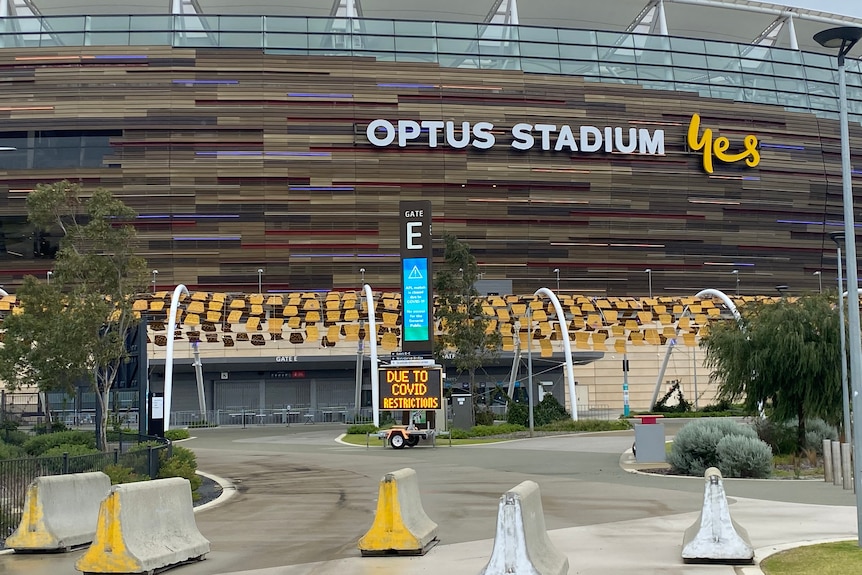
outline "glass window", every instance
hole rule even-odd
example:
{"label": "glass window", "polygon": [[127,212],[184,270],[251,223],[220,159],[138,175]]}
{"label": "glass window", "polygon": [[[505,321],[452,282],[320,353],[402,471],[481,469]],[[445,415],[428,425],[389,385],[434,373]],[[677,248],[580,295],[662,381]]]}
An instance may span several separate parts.
{"label": "glass window", "polygon": [[83,31],[78,33],[59,33],[43,34],[40,46],[84,46],[84,35]]}
{"label": "glass window", "polygon": [[265,30],[269,32],[299,32],[304,33],[308,31],[308,21],[306,18],[286,17],[282,17],[268,16],[264,22]]}
{"label": "glass window", "polygon": [[635,35],[634,40],[636,47],[649,50],[666,52],[670,50],[670,45],[668,37],[657,35]]}
{"label": "glass window", "polygon": [[311,33],[329,33],[335,30],[344,30],[348,27],[347,19],[343,18],[324,18],[315,17],[307,19],[307,31]]}
{"label": "glass window", "polygon": [[437,35],[435,24],[434,22],[399,21],[394,21],[394,27],[396,36],[416,36],[425,37],[430,39]]}
{"label": "glass window", "polygon": [[481,69],[519,70],[521,69],[520,58],[516,56],[500,57],[493,57],[481,56],[479,60]]}
{"label": "glass window", "polygon": [[734,100],[738,100],[742,99],[742,89],[738,87],[728,86],[724,86],[710,85],[710,91],[712,98],[720,98]]}
{"label": "glass window", "polygon": [[549,28],[528,27],[522,26],[518,30],[519,38],[522,42],[554,43],[559,41],[557,29]]}
{"label": "glass window", "polygon": [[413,37],[403,37],[395,36],[395,43],[396,51],[401,52],[412,52],[433,53],[437,51],[434,37],[423,38]]}
{"label": "glass window", "polygon": [[671,49],[675,52],[693,54],[705,54],[706,50],[704,41],[700,40],[684,38],[670,37],[670,41]]}
{"label": "glass window", "polygon": [[224,16],[220,18],[220,25],[222,30],[228,30],[232,32],[259,32],[263,30],[263,18],[259,16]]}
{"label": "glass window", "polygon": [[559,46],[556,44],[542,44],[522,41],[520,44],[520,52],[522,56],[536,57],[559,58]]}
{"label": "glass window", "polygon": [[437,37],[437,50],[442,53],[459,54],[478,54],[478,42],[474,40],[460,39],[454,39],[442,37]]}
{"label": "glass window", "polygon": [[519,38],[519,30],[517,26],[498,25],[494,24],[489,24],[480,28],[480,35],[483,40],[508,40],[517,41]]}
{"label": "glass window", "polygon": [[167,29],[163,31],[139,32],[129,32],[129,44],[138,46],[142,45],[146,46],[163,45],[171,45],[171,32]]}
{"label": "glass window", "polygon": [[830,82],[837,83],[837,70],[813,68],[811,67],[806,67],[805,70],[806,77],[810,80],[822,82]]}
{"label": "glass window", "polygon": [[543,59],[522,57],[521,60],[522,71],[530,73],[557,74],[562,74],[561,63],[558,59]]}
{"label": "glass window", "polygon": [[437,34],[438,38],[451,38],[474,39],[478,38],[478,28],[477,24],[463,23],[455,23],[437,22]]}
{"label": "glass window", "polygon": [[389,36],[353,35],[354,44],[357,49],[394,52],[395,48],[395,39]]}
{"label": "glass window", "polygon": [[711,74],[718,70],[725,70],[734,72],[741,70],[741,63],[738,57],[728,57],[711,55],[707,55],[707,63]]}
{"label": "glass window", "polygon": [[839,105],[837,97],[826,97],[818,95],[809,94],[810,105],[812,109],[825,111],[836,112],[837,114]]}
{"label": "glass window", "polygon": [[835,57],[824,55],[826,54],[818,54],[807,52],[801,52],[803,61],[806,66],[817,67],[833,70],[837,69],[837,61]]}
{"label": "glass window", "polygon": [[598,61],[580,61],[562,60],[561,65],[562,73],[568,75],[591,77],[599,77],[600,75]]}
{"label": "glass window", "polygon": [[593,31],[579,30],[562,30],[558,30],[559,41],[566,44],[588,46],[595,46],[597,42],[596,37],[596,33]]}
{"label": "glass window", "polygon": [[721,42],[705,41],[704,44],[704,48],[707,55],[719,56],[722,57],[735,58],[739,56],[739,48],[738,44]]}
{"label": "glass window", "polygon": [[378,61],[396,61],[396,56],[395,52],[386,52],[378,51],[374,52],[366,51],[355,51],[354,54],[355,56],[364,57],[370,57],[375,59]]}
{"label": "glass window", "polygon": [[82,16],[47,16],[42,19],[43,28],[46,32],[48,31],[56,33],[65,32],[79,32],[83,34],[85,27],[85,23],[86,17]]}
{"label": "glass window", "polygon": [[750,74],[743,74],[743,82],[745,86],[751,88],[771,90],[774,91],[776,87],[775,77]]}
{"label": "glass window", "polygon": [[805,78],[803,66],[781,63],[773,63],[773,71],[775,75],[781,78],[792,78],[801,79]]}
{"label": "glass window", "polygon": [[673,72],[671,68],[667,66],[655,66],[639,64],[637,66],[638,77],[643,80],[664,80],[669,81],[673,79]]}
{"label": "glass window", "polygon": [[678,82],[688,82],[709,83],[709,74],[705,71],[701,69],[693,69],[676,67],[672,68],[673,78]]}
{"label": "glass window", "polygon": [[601,46],[627,48],[634,50],[635,46],[632,34],[622,33],[606,32],[596,31],[596,43]]}
{"label": "glass window", "polygon": [[129,31],[124,32],[87,32],[85,41],[87,46],[124,46],[130,44],[130,40]]}
{"label": "glass window", "polygon": [[677,66],[693,68],[706,69],[707,67],[707,60],[705,55],[701,54],[693,54],[674,52],[673,51],[672,56],[673,65]]}
{"label": "glass window", "polygon": [[814,82],[810,80],[806,82],[806,84],[808,93],[812,95],[824,95],[837,100],[837,86],[833,84],[829,84],[820,82]]}
{"label": "glass window", "polygon": [[417,52],[413,53],[405,52],[396,52],[396,61],[401,62],[419,62],[436,63],[438,60],[437,54],[432,52],[430,53],[421,53]]}
{"label": "glass window", "polygon": [[370,20],[362,19],[359,29],[362,33],[376,35],[394,35],[394,23],[390,20]]}
{"label": "glass window", "polygon": [[127,32],[130,28],[130,16],[87,16],[87,30],[94,32],[114,32],[123,31]]}
{"label": "glass window", "polygon": [[218,46],[218,32],[214,31],[209,33],[193,31],[175,31],[173,35],[173,45],[185,47],[209,47]]}
{"label": "glass window", "polygon": [[638,79],[636,65],[632,64],[624,64],[603,62],[600,68],[601,72],[601,77],[613,80],[630,79]]}
{"label": "glass window", "polygon": [[233,47],[238,48],[243,48],[262,47],[263,43],[263,34],[260,32],[231,32],[221,31],[219,37],[219,46],[227,48]]}
{"label": "glass window", "polygon": [[743,99],[748,102],[772,104],[777,104],[777,96],[774,91],[754,89],[750,88],[747,85],[743,90]]}
{"label": "glass window", "polygon": [[776,89],[787,92],[792,92],[801,93],[805,91],[806,87],[804,81],[800,81],[799,79],[789,78],[779,76],[774,79],[776,85]]}
{"label": "glass window", "polygon": [[598,60],[597,46],[584,45],[580,46],[560,44],[559,49],[561,58],[565,58],[583,60],[587,59],[594,60]]}
{"label": "glass window", "polygon": [[810,103],[807,94],[777,92],[776,95],[778,103],[785,106],[790,107],[805,108],[805,109],[809,108]]}
{"label": "glass window", "polygon": [[275,33],[269,32],[265,34],[265,46],[268,48],[306,49],[308,46],[308,36],[304,34]]}
{"label": "glass window", "polygon": [[801,51],[795,50],[783,49],[774,47],[769,50],[770,57],[775,62],[802,65]]}
{"label": "glass window", "polygon": [[672,64],[671,56],[669,52],[665,51],[643,50],[638,55],[637,60],[639,64],[651,64],[656,65],[671,66]]}

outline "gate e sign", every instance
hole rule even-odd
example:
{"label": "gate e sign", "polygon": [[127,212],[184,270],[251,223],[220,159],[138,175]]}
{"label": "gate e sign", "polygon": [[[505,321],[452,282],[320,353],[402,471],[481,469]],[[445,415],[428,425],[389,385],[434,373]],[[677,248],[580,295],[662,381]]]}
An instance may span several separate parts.
{"label": "gate e sign", "polygon": [[431,201],[403,201],[399,203],[400,217],[400,244],[402,280],[402,351],[430,356],[433,348],[433,314],[431,218]]}

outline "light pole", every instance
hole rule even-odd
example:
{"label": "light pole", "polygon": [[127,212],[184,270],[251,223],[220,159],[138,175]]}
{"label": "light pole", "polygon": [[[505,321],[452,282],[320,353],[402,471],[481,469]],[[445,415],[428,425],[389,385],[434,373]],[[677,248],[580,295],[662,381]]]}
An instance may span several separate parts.
{"label": "light pole", "polygon": [[[821,31],[814,36],[814,40],[824,47],[839,49],[837,58],[839,81],[839,112],[842,176],[844,226],[848,293],[856,294],[858,287],[858,281],[854,213],[847,105],[845,62],[845,56],[862,37],[862,28],[854,27],[838,27]],[[862,423],[862,395],[862,355],[860,321],[858,295],[854,295],[853,305],[848,305],[848,334],[850,365],[850,380],[849,387],[853,394],[852,398],[853,410],[855,414],[853,434],[857,439],[853,446],[853,472],[856,498],[857,518],[857,543],[862,545],[862,445],[858,440]]]}
{"label": "light pole", "polygon": [[262,295],[262,275],[264,270],[260,267],[257,271],[258,275],[258,293]]}
{"label": "light pole", "polygon": [[739,287],[740,283],[739,274],[739,270],[733,270],[732,273],[735,277],[736,287],[736,291],[735,289],[736,296],[739,296]]}
{"label": "light pole", "polygon": [[649,292],[649,297],[651,300],[653,296],[652,285],[652,272],[651,268],[648,268],[643,271],[648,274]]}
{"label": "light pole", "polygon": [[363,267],[364,268],[360,268],[361,280],[361,285],[364,285],[365,268]]}
{"label": "light pole", "polygon": [[559,268],[556,268],[553,270],[556,276],[556,283],[557,293],[559,293],[560,289],[560,272]]}
{"label": "light pole", "polygon": [[843,426],[846,443],[853,445],[852,437],[848,388],[847,360],[844,313],[844,306],[841,245],[844,238],[844,232],[835,232],[830,234],[830,237],[836,245],[839,310],[840,341],[841,351],[841,373],[842,393],[843,415]]}
{"label": "light pole", "polygon": [[152,293],[155,294],[156,292],[156,277],[159,272],[157,269],[153,269],[152,272]]}
{"label": "light pole", "polygon": [[47,271],[46,274],[46,279],[48,284],[50,284],[51,278],[53,276],[53,272],[51,271]]}
{"label": "light pole", "polygon": [[818,277],[819,287],[819,293],[822,294],[822,274],[820,270],[813,272],[813,276],[814,275]]}

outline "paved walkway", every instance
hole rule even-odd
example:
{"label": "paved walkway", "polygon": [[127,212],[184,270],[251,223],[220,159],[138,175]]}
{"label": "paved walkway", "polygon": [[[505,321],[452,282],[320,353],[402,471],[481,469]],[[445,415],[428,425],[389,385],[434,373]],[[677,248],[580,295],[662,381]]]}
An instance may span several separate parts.
{"label": "paved walkway", "polygon": [[[750,575],[760,572],[756,567],[682,564],[680,554],[683,532],[697,519],[703,495],[703,479],[641,475],[623,470],[632,464],[625,452],[633,441],[630,433],[546,437],[486,445],[394,450],[377,445],[367,448],[334,443],[341,426],[277,428],[273,426],[243,430],[228,428],[196,431],[198,438],[183,444],[195,450],[201,468],[234,482],[238,492],[229,502],[195,515],[201,532],[211,541],[212,551],[206,561],[178,568],[181,575],[244,574],[253,575],[411,575],[416,574],[477,575],[490,557],[499,495],[527,478],[540,484],[546,521],[553,543],[569,557],[571,575],[600,575],[623,573],[675,575]],[[765,480],[728,480],[724,480],[734,519],[748,531],[759,555],[783,545],[856,537],[856,511],[854,494],[822,481]],[[370,527],[380,476],[403,466],[417,469],[425,511],[438,524],[441,542],[423,557],[360,558],[355,542]],[[57,556],[0,555],[0,572],[4,575],[52,575],[72,572],[80,552]]]}

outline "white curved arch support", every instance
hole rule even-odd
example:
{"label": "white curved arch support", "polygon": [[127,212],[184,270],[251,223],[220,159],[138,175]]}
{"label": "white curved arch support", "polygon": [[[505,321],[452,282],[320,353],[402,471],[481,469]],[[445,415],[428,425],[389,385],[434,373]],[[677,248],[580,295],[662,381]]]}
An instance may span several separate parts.
{"label": "white curved arch support", "polygon": [[[380,424],[379,407],[379,385],[378,362],[376,332],[376,326],[372,290],[369,284],[364,284],[363,289],[365,297],[368,316],[368,324],[370,348],[370,359],[372,402],[373,425],[378,428]],[[359,406],[356,407],[358,412]]]}
{"label": "white curved arch support", "polygon": [[[574,376],[570,340],[564,312],[557,296],[549,288],[541,288],[534,293],[534,296],[541,295],[547,296],[551,301],[554,306],[561,329],[561,333],[563,341],[566,367],[566,376],[572,407],[572,421],[578,421],[577,397],[575,391]],[[531,331],[533,326],[530,326]]]}
{"label": "white curved arch support", "polygon": [[[657,377],[651,401],[649,407],[650,412],[653,408],[657,399],[670,357],[675,346],[676,338],[668,339],[665,355]],[[732,300],[723,292],[716,289],[708,288],[698,292],[695,296],[699,298],[710,297],[717,297],[724,303],[731,312],[737,323],[741,323],[741,316]],[[681,315],[681,318],[690,313],[689,306],[686,306]],[[677,328],[675,333],[679,335],[679,329]]]}
{"label": "white curved arch support", "polygon": [[165,364],[164,399],[164,431],[169,431],[172,394],[173,359],[174,347],[174,333],[176,326],[176,319],[179,300],[181,294],[190,295],[188,289],[182,283],[176,286],[172,296],[169,314]]}
{"label": "white curved arch support", "polygon": [[9,295],[7,291],[5,289],[1,288],[0,289],[0,296],[7,296]]}

